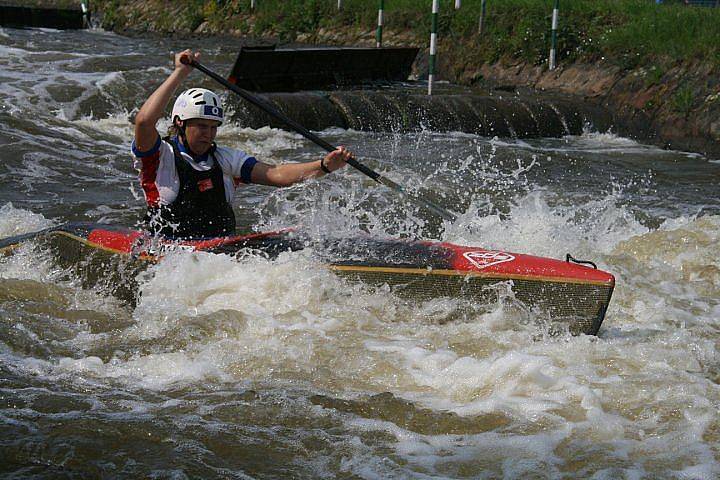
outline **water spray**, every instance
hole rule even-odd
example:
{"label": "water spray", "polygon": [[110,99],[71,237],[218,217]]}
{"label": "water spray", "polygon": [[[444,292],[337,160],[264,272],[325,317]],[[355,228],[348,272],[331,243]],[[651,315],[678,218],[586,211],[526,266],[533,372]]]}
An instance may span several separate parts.
{"label": "water spray", "polygon": [[[294,120],[279,111],[276,107],[265,100],[231,83],[195,60],[183,55],[180,60],[184,64],[189,65],[202,72],[228,89],[234,92],[253,105],[259,108],[278,120],[282,122],[293,130],[322,148],[328,152],[333,152],[337,148],[316,135]],[[425,198],[406,191],[403,187],[354,159],[350,158],[346,162],[354,168],[377,182],[382,184],[431,211],[445,220],[452,222],[458,219],[456,215]]]}

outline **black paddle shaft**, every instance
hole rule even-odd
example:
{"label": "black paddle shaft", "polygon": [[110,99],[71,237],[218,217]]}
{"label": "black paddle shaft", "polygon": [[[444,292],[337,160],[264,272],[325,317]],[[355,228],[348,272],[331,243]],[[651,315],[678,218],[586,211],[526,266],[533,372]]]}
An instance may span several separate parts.
{"label": "black paddle shaft", "polygon": [[[233,84],[195,60],[183,55],[180,60],[184,64],[189,65],[204,73],[222,85],[240,96],[247,101],[284,123],[298,133],[329,152],[336,150],[334,146],[316,135],[294,120],[282,113],[273,105],[261,98]],[[453,221],[457,219],[455,215],[430,201],[424,198],[410,195],[406,192],[403,187],[354,159],[350,158],[347,163],[372,179],[392,189],[413,199],[446,220]]]}

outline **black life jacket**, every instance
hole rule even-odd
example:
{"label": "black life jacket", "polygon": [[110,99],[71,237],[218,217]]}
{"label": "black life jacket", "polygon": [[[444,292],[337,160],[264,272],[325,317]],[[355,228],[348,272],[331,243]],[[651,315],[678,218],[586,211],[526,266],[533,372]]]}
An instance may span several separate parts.
{"label": "black life jacket", "polygon": [[236,222],[232,207],[226,200],[222,169],[214,154],[214,145],[210,153],[214,164],[208,171],[198,171],[183,159],[174,141],[167,136],[164,140],[172,146],[176,169],[178,173],[180,186],[177,197],[171,204],[148,208],[144,221],[147,228],[153,233],[176,238],[196,238],[225,236],[235,234]]}

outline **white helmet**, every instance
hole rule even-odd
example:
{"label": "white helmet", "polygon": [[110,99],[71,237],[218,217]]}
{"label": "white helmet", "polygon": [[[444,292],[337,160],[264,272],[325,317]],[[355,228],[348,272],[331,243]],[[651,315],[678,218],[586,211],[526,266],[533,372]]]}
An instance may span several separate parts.
{"label": "white helmet", "polygon": [[216,94],[209,90],[201,88],[192,88],[185,91],[178,96],[174,104],[172,112],[172,121],[174,122],[176,117],[183,121],[190,119],[202,118],[203,119],[216,120],[222,124],[223,120],[223,109],[219,98]]}

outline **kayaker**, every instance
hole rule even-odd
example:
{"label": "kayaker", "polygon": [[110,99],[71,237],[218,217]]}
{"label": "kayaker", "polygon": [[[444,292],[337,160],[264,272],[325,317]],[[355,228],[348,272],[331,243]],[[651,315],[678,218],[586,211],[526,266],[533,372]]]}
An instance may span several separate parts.
{"label": "kayaker", "polygon": [[252,183],[282,187],[330,173],[346,165],[346,161],[354,156],[346,147],[339,147],[319,161],[273,165],[261,162],[243,151],[214,145],[217,129],[224,122],[224,113],[219,97],[211,91],[201,88],[191,88],[181,93],[175,101],[172,111],[174,135],[162,139],[155,126],[163,115],[172,95],[194,68],[179,61],[184,55],[199,60],[199,53],[188,49],[175,55],[175,68],[171,74],[147,99],[135,118],[135,137],[131,147],[140,171],[140,179],[148,207],[145,223],[150,231],[167,236],[185,238],[215,237],[233,234],[236,225],[231,203],[237,188],[242,184]]}

